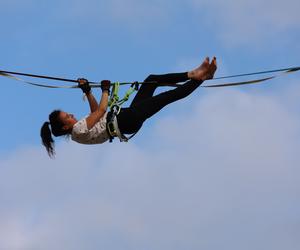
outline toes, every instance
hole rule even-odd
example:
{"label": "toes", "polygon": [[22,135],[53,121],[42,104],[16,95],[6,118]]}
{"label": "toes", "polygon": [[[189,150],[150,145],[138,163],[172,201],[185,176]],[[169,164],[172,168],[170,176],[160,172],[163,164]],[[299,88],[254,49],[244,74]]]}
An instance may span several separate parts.
{"label": "toes", "polygon": [[210,65],[210,68],[216,70],[217,68],[217,64],[216,57],[214,57]]}
{"label": "toes", "polygon": [[214,57],[213,62],[213,63],[217,68],[217,62],[216,57]]}

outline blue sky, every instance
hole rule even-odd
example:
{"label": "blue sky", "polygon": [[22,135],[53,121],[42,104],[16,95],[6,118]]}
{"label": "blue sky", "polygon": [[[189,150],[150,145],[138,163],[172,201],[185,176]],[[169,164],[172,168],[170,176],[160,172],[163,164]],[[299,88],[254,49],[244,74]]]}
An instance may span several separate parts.
{"label": "blue sky", "polygon": [[[221,89],[199,89],[188,98],[170,106],[145,124],[141,132],[127,144],[114,143],[94,146],[82,146],[69,141],[57,140],[57,157],[55,161],[49,159],[40,144],[39,128],[54,108],[62,108],[81,117],[89,110],[78,90],[53,90],[37,88],[4,78],[0,78],[3,93],[0,102],[2,114],[0,156],[0,249],[210,249],[296,249],[300,248],[299,157],[300,122],[299,107],[299,72],[260,85]],[[189,70],[197,66],[205,56],[217,56],[219,63],[217,76],[293,66],[299,66],[300,36],[298,11],[300,7],[299,1],[257,1],[159,0],[151,1],[137,0],[35,1],[1,0],[0,20],[2,25],[0,69],[73,78],[84,77],[94,81],[109,79],[113,81],[142,81],[149,73],[164,73]]]}

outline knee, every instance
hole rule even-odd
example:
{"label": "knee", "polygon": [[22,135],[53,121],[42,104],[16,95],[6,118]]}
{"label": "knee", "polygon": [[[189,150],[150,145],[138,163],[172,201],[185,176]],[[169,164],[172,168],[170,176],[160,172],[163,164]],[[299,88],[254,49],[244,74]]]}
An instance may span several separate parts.
{"label": "knee", "polygon": [[156,81],[156,76],[152,74],[151,74],[143,81],[146,82]]}

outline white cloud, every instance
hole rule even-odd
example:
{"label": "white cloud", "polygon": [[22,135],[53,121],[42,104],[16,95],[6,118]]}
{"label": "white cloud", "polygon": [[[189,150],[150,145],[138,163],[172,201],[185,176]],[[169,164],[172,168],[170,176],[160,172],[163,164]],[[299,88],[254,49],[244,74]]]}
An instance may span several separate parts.
{"label": "white cloud", "polygon": [[298,24],[300,20],[298,13],[300,6],[300,2],[296,0],[281,1],[277,0],[268,0],[264,1],[256,0],[246,0],[238,1],[234,0],[224,1],[202,1],[192,0],[193,5],[206,17],[206,24],[211,26],[215,30],[220,33],[220,37],[229,45],[251,44],[262,43],[269,45],[273,43],[273,39],[282,39],[284,35],[284,41],[288,40],[287,33],[289,31],[299,31]]}
{"label": "white cloud", "polygon": [[1,249],[22,249],[22,247],[27,245],[30,241],[31,240],[30,235],[28,235],[26,231],[27,231],[26,225],[22,224],[24,222],[22,218],[16,216],[16,214],[11,214],[8,212],[4,215],[8,218],[5,218],[5,216],[0,216],[1,220],[0,227],[0,245]]}
{"label": "white cloud", "polygon": [[4,232],[0,237],[0,248],[9,247],[48,249],[171,249],[285,249],[295,249],[300,246],[298,234],[300,225],[298,213],[300,207],[299,198],[299,131],[300,127],[299,116],[287,107],[286,97],[264,96],[253,93],[244,93],[234,90],[202,90],[206,95],[196,102],[193,98],[193,107],[184,112],[161,119],[153,128],[153,137],[144,148],[133,141],[127,144],[116,143],[89,147],[68,143],[58,143],[58,155],[55,161],[49,160],[42,149],[32,148],[22,149],[0,161],[0,195],[1,199],[0,218],[0,232]]}

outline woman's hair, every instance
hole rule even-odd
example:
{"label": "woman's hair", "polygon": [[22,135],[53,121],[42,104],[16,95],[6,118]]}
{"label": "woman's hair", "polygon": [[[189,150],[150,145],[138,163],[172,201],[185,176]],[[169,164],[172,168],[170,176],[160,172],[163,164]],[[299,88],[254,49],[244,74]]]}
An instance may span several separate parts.
{"label": "woman's hair", "polygon": [[[59,116],[61,111],[59,110],[54,110],[49,116],[49,123],[48,121],[43,124],[40,131],[40,135],[42,139],[42,143],[45,147],[49,156],[52,158],[55,154],[54,145],[54,141],[52,137],[52,133],[55,137],[66,135],[70,133],[70,131],[66,130],[63,129],[64,124],[61,120]],[[51,125],[51,130],[50,128]]]}

